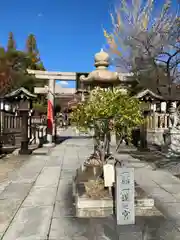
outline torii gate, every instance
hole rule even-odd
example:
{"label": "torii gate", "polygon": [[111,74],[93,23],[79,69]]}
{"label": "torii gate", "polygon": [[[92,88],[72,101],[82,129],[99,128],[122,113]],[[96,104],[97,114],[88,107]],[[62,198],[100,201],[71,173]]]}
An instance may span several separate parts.
{"label": "torii gate", "polygon": [[[37,93],[47,93],[48,95],[48,100],[47,119],[47,136],[48,146],[52,146],[54,145],[53,141],[53,137],[55,134],[54,114],[54,109],[55,89],[55,81],[58,80],[62,80],[75,81],[76,79],[76,72],[57,72],[47,71],[33,70],[27,69],[28,74],[33,74],[36,78],[44,80],[46,79],[49,80],[48,88],[44,87],[45,88],[37,88],[36,86],[35,91]],[[72,94],[72,88],[71,90],[69,89]],[[75,89],[74,92],[75,94]]]}
{"label": "torii gate", "polygon": [[[47,136],[48,145],[50,146],[53,145],[53,135],[55,135],[54,115],[54,108],[55,88],[55,82],[56,80],[60,80],[77,81],[78,77],[77,75],[85,75],[89,73],[64,72],[57,72],[49,71],[33,70],[27,69],[28,73],[33,75],[37,78],[40,79],[49,80],[49,84],[48,88],[44,87],[45,88],[40,88],[36,87],[35,89],[35,93],[48,93],[48,97],[47,126],[48,133]],[[123,73],[119,73],[119,78],[121,82],[122,85],[129,83],[127,82],[131,83],[131,79],[126,78],[132,74]],[[74,94],[76,92],[75,89],[73,89],[63,88],[67,90],[66,91],[66,93]],[[65,92],[58,92],[61,94],[65,93]]]}

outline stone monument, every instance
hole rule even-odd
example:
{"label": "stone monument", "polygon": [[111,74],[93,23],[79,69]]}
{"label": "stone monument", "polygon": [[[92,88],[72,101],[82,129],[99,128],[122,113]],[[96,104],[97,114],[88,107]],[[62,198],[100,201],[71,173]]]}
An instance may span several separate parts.
{"label": "stone monument", "polygon": [[115,200],[116,204],[116,216],[117,224],[120,225],[124,225],[135,224],[135,198],[134,191],[135,193],[134,174],[134,168],[124,167],[120,166],[122,167],[116,167],[116,196]]}
{"label": "stone monument", "polygon": [[180,155],[180,125],[179,118],[175,102],[171,102],[171,104],[169,110],[169,114],[170,125],[169,129],[165,132],[164,136],[165,144],[164,151],[166,155],[166,157],[170,158],[173,157],[179,157]]}

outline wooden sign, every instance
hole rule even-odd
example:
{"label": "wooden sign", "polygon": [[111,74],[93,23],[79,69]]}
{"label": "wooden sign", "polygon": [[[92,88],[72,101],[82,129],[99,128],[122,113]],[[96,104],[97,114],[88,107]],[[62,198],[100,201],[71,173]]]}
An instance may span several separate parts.
{"label": "wooden sign", "polygon": [[114,165],[110,164],[105,164],[103,167],[104,179],[104,183],[105,187],[112,187],[114,182],[115,182],[115,174]]}
{"label": "wooden sign", "polygon": [[134,170],[133,168],[119,167],[117,165],[116,170],[116,211],[117,225],[126,225],[135,224],[135,209],[134,198],[135,194],[134,193],[135,189],[134,182]]}

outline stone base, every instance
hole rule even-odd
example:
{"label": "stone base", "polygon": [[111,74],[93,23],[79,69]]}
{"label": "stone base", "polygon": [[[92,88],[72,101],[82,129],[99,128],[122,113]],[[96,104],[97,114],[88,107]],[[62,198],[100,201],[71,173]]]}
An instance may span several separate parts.
{"label": "stone base", "polygon": [[[89,198],[86,194],[84,185],[82,181],[76,181],[76,177],[73,182],[73,195],[75,199],[76,218],[77,217],[83,218],[96,217],[105,217],[113,215],[115,211],[114,210],[114,201],[112,197],[112,196],[100,198],[98,199],[93,199]],[[135,212],[136,216],[147,216],[162,215],[154,206],[154,200],[146,195],[146,193],[138,186],[136,186],[135,197]],[[78,169],[77,172],[79,171]]]}
{"label": "stone base", "polygon": [[19,151],[19,155],[28,155],[32,154],[32,150],[28,149],[20,149]]}
{"label": "stone base", "polygon": [[55,143],[53,142],[51,143],[49,143],[43,144],[43,148],[44,147],[50,148],[55,147]]}
{"label": "stone base", "polygon": [[98,217],[96,218],[103,217],[101,218],[107,217],[113,215],[113,209],[111,208],[107,208],[103,207],[105,208],[76,208],[76,217],[79,218],[94,218]]}
{"label": "stone base", "polygon": [[[81,218],[89,218],[102,217],[102,218],[111,216],[115,214],[113,208],[108,208],[104,207],[102,208],[76,208],[76,217]],[[138,217],[144,217],[159,216],[163,216],[163,214],[154,207],[150,208],[142,207],[136,207],[135,210],[135,216]]]}
{"label": "stone base", "polygon": [[147,129],[147,134],[146,138],[148,146],[149,148],[149,146],[153,146],[162,147],[164,144],[164,138],[163,136],[164,132],[164,128],[160,129],[162,128],[158,128],[154,129]]}
{"label": "stone base", "polygon": [[180,130],[175,128],[170,128],[172,129],[168,129],[165,133],[165,145],[163,151],[163,152],[166,156],[168,158],[175,157],[179,157],[180,155]]}
{"label": "stone base", "polygon": [[48,155],[49,151],[50,150],[46,147],[44,148],[38,148],[31,153],[34,155]]}

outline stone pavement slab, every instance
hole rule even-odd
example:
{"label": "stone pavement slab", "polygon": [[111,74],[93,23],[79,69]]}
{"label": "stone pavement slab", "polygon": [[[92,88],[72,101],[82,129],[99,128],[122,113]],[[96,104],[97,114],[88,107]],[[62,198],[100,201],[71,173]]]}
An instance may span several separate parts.
{"label": "stone pavement slab", "polygon": [[34,186],[39,187],[57,187],[59,179],[61,168],[60,166],[56,167],[44,167],[41,173],[37,179]]}
{"label": "stone pavement slab", "polygon": [[49,148],[42,147],[44,148],[38,148],[31,153],[34,155],[48,155],[50,150]]}
{"label": "stone pavement slab", "polygon": [[2,237],[2,239],[41,239],[46,239],[50,226],[51,219],[53,214],[53,210],[58,183],[61,170],[61,166],[62,162],[63,152],[62,153],[62,157],[48,156],[37,156],[33,155],[18,169],[10,174],[7,182],[3,183],[1,187],[2,191],[0,194],[0,234]]}
{"label": "stone pavement slab", "polygon": [[[48,155],[44,156],[32,156],[25,165],[10,176],[10,182],[0,194],[0,232],[1,240],[89,240],[117,240],[117,233],[119,240],[130,240],[141,239],[144,233],[147,240],[180,240],[179,231],[174,227],[173,222],[169,221],[163,217],[145,219],[147,218],[136,219],[136,224],[132,226],[121,227],[117,229],[115,222],[113,218],[91,219],[81,219],[75,218],[72,191],[72,178],[75,174],[76,170],[93,151],[93,144],[92,139],[73,137],[72,129],[68,129],[61,132],[64,137],[72,136],[49,151]],[[169,188],[169,182],[164,180],[168,175],[159,177],[164,185],[161,190],[159,186],[154,180],[158,181],[157,176],[153,176],[152,169],[147,166],[140,163],[136,159],[132,161],[136,166],[136,173],[137,181],[141,182],[158,199],[162,195],[168,200],[163,204],[168,204],[174,201],[179,209],[179,202],[176,201],[175,190],[171,195],[167,190],[165,195],[164,188]],[[19,186],[21,186],[16,192],[15,189]],[[159,191],[163,191],[160,195]],[[126,156],[127,160],[130,157]],[[22,198],[25,194],[25,199]]]}
{"label": "stone pavement slab", "polygon": [[0,199],[7,199],[7,201],[10,199],[15,199],[24,200],[25,198],[28,194],[32,186],[32,184],[22,183],[10,183],[6,188],[0,195]]}
{"label": "stone pavement slab", "polygon": [[[69,207],[70,200],[72,206],[72,199],[68,196],[64,197],[64,193],[62,192],[63,196],[59,195],[63,187],[63,181],[72,184],[72,177],[75,173],[75,169],[80,165],[78,157],[78,144],[75,145],[74,140],[72,143],[67,140],[64,144],[58,145],[49,151],[48,155],[43,156],[32,155],[26,163],[19,169],[9,174],[9,180],[8,184],[3,183],[1,187],[2,191],[0,195],[0,236],[4,239],[15,239],[20,240],[27,239],[32,240],[39,239],[43,240],[48,238],[48,236],[53,216],[57,217],[61,215],[66,215],[66,211],[63,211],[64,206]],[[66,154],[66,161],[63,161]],[[68,201],[64,199],[68,197]],[[59,198],[56,199],[56,194]],[[58,183],[62,180],[61,184]],[[63,164],[65,168],[62,168]]]}
{"label": "stone pavement slab", "polygon": [[25,200],[22,205],[22,207],[42,206],[53,206],[55,197],[56,197],[56,193],[57,189],[56,187],[48,188],[50,187],[40,187],[42,188],[36,187],[34,186],[29,193],[29,194]]}
{"label": "stone pavement slab", "polygon": [[10,183],[10,181],[8,180],[6,180],[0,183],[0,195],[4,190]]}
{"label": "stone pavement slab", "polygon": [[[92,140],[82,139],[83,144],[76,145],[73,139],[69,139],[61,144],[66,146],[65,158],[63,160],[61,174],[56,198],[54,211],[51,226],[49,237],[49,240],[73,239],[94,240],[92,239],[101,240],[106,239],[113,240],[117,240],[116,230],[117,232],[115,221],[111,219],[111,224],[105,225],[107,219],[83,219],[75,218],[74,211],[75,211],[74,207],[72,203],[72,182],[71,177],[75,171],[77,167],[81,165],[84,161],[93,151],[93,147]],[[179,239],[175,237],[177,237],[179,233],[172,223],[168,221],[163,217],[161,218],[157,217],[156,224],[153,224],[155,219],[152,216],[152,220],[147,221],[148,225],[148,229],[144,230],[145,218],[141,219],[141,224],[138,220],[134,227],[127,226],[125,229],[121,227],[118,231],[118,239],[123,240],[132,240],[136,239],[138,240],[142,239],[142,234],[143,230],[147,236],[149,237],[145,239],[158,240],[162,239],[165,240]],[[142,168],[147,168],[144,163],[138,164],[136,160],[136,165]],[[108,226],[112,225],[113,231],[108,230]],[[162,227],[161,228],[157,227],[159,223]],[[168,235],[170,231],[172,234]],[[162,234],[163,238],[160,238]],[[168,229],[166,232],[166,228]]]}
{"label": "stone pavement slab", "polygon": [[56,199],[58,201],[69,199],[71,196],[72,198],[72,179],[61,179],[59,183],[57,192]]}
{"label": "stone pavement slab", "polygon": [[32,157],[28,159],[30,160],[24,164],[21,168],[15,171],[14,171],[10,174],[9,175],[9,179],[11,182],[18,183],[22,182],[23,183],[31,183],[35,182],[40,172],[44,166],[47,160],[47,156],[43,157],[44,158],[37,156],[30,156]]}
{"label": "stone pavement slab", "polygon": [[19,240],[23,240],[27,239],[34,240],[38,240],[47,239],[50,224],[53,210],[52,206],[40,206],[34,207],[35,206],[31,207],[21,208],[18,212],[8,230],[3,238],[3,240],[13,240],[11,239]]}
{"label": "stone pavement slab", "polygon": [[[146,163],[144,167],[141,167],[141,163],[140,160],[134,158],[128,154],[119,154],[118,159],[124,160],[127,166],[134,167],[135,169],[135,179],[138,185],[144,189],[150,197],[151,196],[155,201],[155,205],[169,220],[173,222],[176,227],[180,230],[180,204],[179,197],[176,195],[179,193],[180,179],[177,178],[173,176],[170,172],[162,170],[153,170],[153,168]],[[179,233],[179,239],[180,237],[180,231]]]}
{"label": "stone pavement slab", "polygon": [[56,156],[52,158],[47,160],[45,164],[45,167],[60,167],[62,163],[62,158],[58,156]]}
{"label": "stone pavement slab", "polygon": [[[51,231],[49,237],[49,239],[51,239],[55,240],[60,239],[64,237],[64,239],[68,238],[73,239],[86,239],[84,240],[91,239],[102,239],[103,235],[104,235],[102,227],[102,223],[101,225],[100,224],[101,230],[97,231],[97,220],[95,219],[79,219],[72,217],[64,217],[62,221],[62,218],[53,218],[51,227]],[[98,220],[100,221],[102,222],[102,220]],[[60,226],[61,224],[61,228]]]}
{"label": "stone pavement slab", "polygon": [[9,225],[11,221],[15,215],[18,210],[21,203],[21,200],[8,199],[2,199],[4,200],[0,200],[0,233],[2,233],[3,234]]}
{"label": "stone pavement slab", "polygon": [[29,158],[29,156],[15,156],[11,154],[9,155],[8,155],[0,159],[0,182],[8,180],[9,176],[14,170],[18,169],[22,166],[27,162],[28,162]]}

